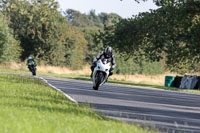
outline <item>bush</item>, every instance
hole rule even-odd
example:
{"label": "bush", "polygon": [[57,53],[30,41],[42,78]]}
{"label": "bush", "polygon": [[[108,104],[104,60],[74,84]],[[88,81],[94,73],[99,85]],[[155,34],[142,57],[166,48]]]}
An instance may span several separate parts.
{"label": "bush", "polygon": [[118,74],[138,74],[153,75],[162,74],[164,72],[164,68],[161,62],[152,62],[140,61],[142,60],[137,61],[132,59],[125,60],[125,58],[121,57],[120,58],[117,54],[116,59],[116,63],[117,65],[115,71]]}
{"label": "bush", "polygon": [[0,62],[18,61],[19,61],[19,58],[21,54],[21,50],[22,52],[19,41],[15,40],[12,34],[10,29],[9,29],[7,24],[6,23],[5,17],[0,13]]}
{"label": "bush", "polygon": [[143,62],[142,65],[143,70],[142,73],[146,75],[156,75],[164,73],[164,68],[161,62]]}

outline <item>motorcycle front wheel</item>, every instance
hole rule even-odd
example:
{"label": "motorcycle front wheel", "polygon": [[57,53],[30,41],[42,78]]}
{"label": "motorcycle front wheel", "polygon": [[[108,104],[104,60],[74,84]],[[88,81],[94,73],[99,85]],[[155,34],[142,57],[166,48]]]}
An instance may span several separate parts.
{"label": "motorcycle front wheel", "polygon": [[36,69],[34,68],[32,68],[32,75],[35,76],[36,76]]}
{"label": "motorcycle front wheel", "polygon": [[96,86],[92,88],[95,90],[98,90],[99,89],[99,85],[103,82],[104,77],[103,73],[97,73],[96,77],[95,78]]}
{"label": "motorcycle front wheel", "polygon": [[34,70],[32,73],[33,76],[36,76],[36,72]]}

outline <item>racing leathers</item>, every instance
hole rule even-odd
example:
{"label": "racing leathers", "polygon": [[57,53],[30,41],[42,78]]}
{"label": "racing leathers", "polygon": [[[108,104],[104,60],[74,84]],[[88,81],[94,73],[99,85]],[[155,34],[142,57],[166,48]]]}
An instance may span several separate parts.
{"label": "racing leathers", "polygon": [[28,59],[27,62],[27,66],[29,69],[30,70],[32,66],[36,67],[36,63],[34,59]]}
{"label": "racing leathers", "polygon": [[112,66],[109,72],[109,76],[113,75],[113,72],[112,72],[116,66],[115,57],[113,54],[109,57],[107,57],[104,51],[100,52],[96,57],[95,59],[94,57],[93,63],[91,67],[91,72],[92,70],[91,76],[91,78],[93,73],[95,66],[96,68],[97,62],[97,61],[101,59],[101,60],[106,59],[109,61],[107,62],[111,62]]}

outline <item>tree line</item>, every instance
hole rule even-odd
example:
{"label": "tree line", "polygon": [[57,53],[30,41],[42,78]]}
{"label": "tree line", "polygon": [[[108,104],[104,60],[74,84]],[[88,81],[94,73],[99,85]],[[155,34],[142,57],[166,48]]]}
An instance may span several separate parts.
{"label": "tree line", "polygon": [[116,73],[129,74],[134,74],[138,73],[145,74],[158,74],[164,72],[164,66],[171,71],[182,72],[194,70],[199,72],[199,40],[200,30],[199,3],[194,1],[185,2],[181,1],[177,2],[172,0],[161,0],[156,3],[161,8],[148,12],[142,13],[127,19],[123,19],[118,15],[113,13],[109,14],[105,13],[96,14],[94,9],[87,14],[81,13],[78,11],[71,9],[62,12],[58,10],[60,4],[53,0],[31,0],[0,0],[0,62],[19,61],[25,61],[29,55],[33,56],[40,63],[61,66],[68,66],[74,69],[80,69],[86,64],[90,64],[95,56],[106,46],[109,45],[114,48],[117,59],[117,64]]}
{"label": "tree line", "polygon": [[45,64],[64,66],[68,66],[74,69],[80,69],[86,64],[91,63],[93,58],[102,48],[102,44],[96,44],[94,40],[94,35],[98,33],[99,30],[102,30],[104,25],[111,25],[118,21],[122,18],[116,14],[111,14],[103,13],[96,15],[95,11],[91,10],[88,14],[83,14],[75,10],[69,9],[64,12],[58,11],[59,5],[55,0],[0,0],[0,35],[1,33],[0,42],[0,62],[18,61],[22,61],[26,60],[28,56],[32,56],[36,59],[38,63]]}
{"label": "tree line", "polygon": [[160,61],[164,61],[165,66],[168,70],[180,73],[195,72],[200,72],[200,39],[200,1],[190,0],[191,1],[177,0],[158,0],[155,3],[161,7],[156,10],[152,10],[149,12],[141,13],[131,18],[127,19],[121,19],[117,24],[110,26],[106,26],[104,32],[103,30],[99,36],[99,42],[103,42],[104,45],[111,45],[124,56],[128,58],[135,58],[135,60]]}

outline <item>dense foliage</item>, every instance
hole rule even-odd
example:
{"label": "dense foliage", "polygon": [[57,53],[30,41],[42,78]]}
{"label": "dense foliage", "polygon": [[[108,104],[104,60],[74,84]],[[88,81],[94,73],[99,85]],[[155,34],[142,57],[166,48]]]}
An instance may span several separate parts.
{"label": "dense foliage", "polygon": [[35,0],[31,1],[23,0],[7,0],[1,1],[2,7],[2,11],[7,18],[8,19],[9,27],[14,30],[14,35],[15,39],[20,40],[21,44],[20,44],[23,49],[23,52],[21,56],[22,60],[26,59],[29,55],[33,55],[35,57],[39,60],[49,64],[56,65],[62,65],[66,64],[66,62],[72,66],[75,64],[82,64],[83,58],[75,60],[71,59],[73,58],[72,53],[74,56],[83,57],[84,55],[84,51],[87,43],[83,36],[81,32],[72,27],[68,25],[68,22],[66,18],[62,16],[60,12],[58,12],[58,3],[53,0],[41,0],[39,1]]}
{"label": "dense foliage", "polygon": [[[129,74],[141,73],[142,74],[158,74],[164,71],[163,66],[165,65],[169,70],[179,72],[200,72],[199,62],[200,58],[199,54],[200,50],[200,2],[191,0],[192,1],[178,0],[155,0],[156,4],[161,7],[156,10],[151,10],[151,12],[141,13],[128,19],[122,19],[119,15],[111,13],[111,14],[104,13],[96,14],[94,9],[87,14],[71,9],[61,12],[58,11],[59,4],[54,0],[0,0],[0,35],[0,61],[3,62],[11,61],[26,60],[29,55],[33,56],[40,63],[55,65],[66,65],[74,69],[79,69],[86,64],[91,64],[93,59],[105,46],[109,45],[114,48],[117,59],[117,64],[116,73]],[[141,0],[135,0],[139,2]]]}
{"label": "dense foliage", "polygon": [[12,34],[12,30],[10,29],[9,28],[7,24],[6,23],[5,17],[0,13],[0,60],[1,64],[3,62],[14,61],[18,61],[19,59],[19,55],[20,57],[21,51],[22,49],[20,48],[19,41],[15,40]]}
{"label": "dense foliage", "polygon": [[200,11],[200,1],[189,1],[185,3],[181,1],[182,2],[170,1],[163,1],[161,5],[162,7],[156,10],[153,10],[149,13],[142,13],[129,19],[124,19],[119,22],[115,25],[105,27],[105,30],[98,36],[100,40],[105,45],[110,45],[116,48],[120,53],[128,58],[129,57],[137,59],[144,59],[150,61],[155,61],[164,60],[168,69],[172,71],[181,72],[183,73],[188,72],[195,72],[200,71],[199,67],[200,55],[199,57],[200,47]]}
{"label": "dense foliage", "polygon": [[116,54],[116,58],[117,58],[116,62],[117,66],[115,72],[118,74],[130,74],[128,75],[136,74],[153,75],[161,74],[164,73],[165,69],[164,71],[164,64],[163,66],[162,62],[150,62],[143,60],[136,60],[133,58],[125,59],[127,58],[122,57],[121,58],[119,54]]}
{"label": "dense foliage", "polygon": [[95,10],[92,10],[88,13],[90,14],[83,14],[78,11],[71,9],[67,9],[69,10],[66,10],[64,14],[65,14],[69,21],[73,26],[80,27],[94,27],[103,28],[104,24],[105,25],[107,26],[112,25],[118,22],[122,19],[119,15],[112,13],[109,14],[105,13],[101,13],[97,15],[96,16]]}

